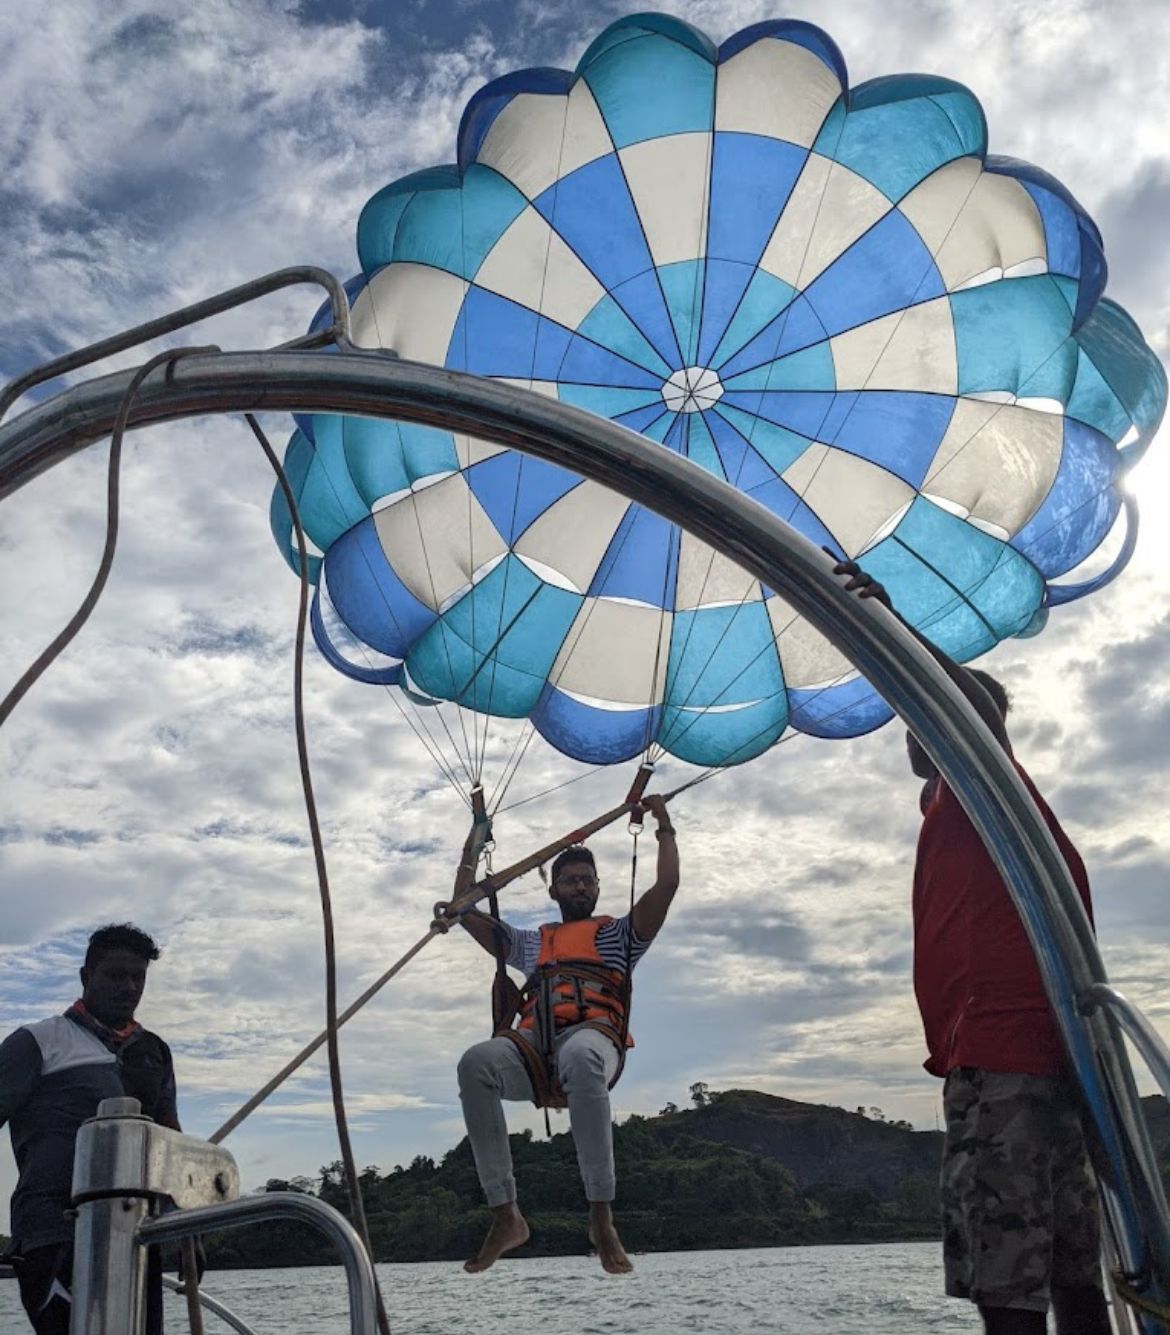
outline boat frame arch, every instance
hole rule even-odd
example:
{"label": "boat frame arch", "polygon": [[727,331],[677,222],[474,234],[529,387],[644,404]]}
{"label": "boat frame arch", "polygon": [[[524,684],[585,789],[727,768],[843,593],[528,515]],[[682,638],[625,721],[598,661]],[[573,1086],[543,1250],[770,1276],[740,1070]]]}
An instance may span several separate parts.
{"label": "boat frame arch", "polygon": [[[829,556],[758,503],[697,465],[620,425],[520,387],[400,359],[390,352],[359,351],[340,335],[328,351],[292,347],[262,352],[208,352],[187,356],[145,378],[128,410],[131,429],[204,414],[272,411],[338,413],[411,422],[468,434],[561,465],[646,506],[719,551],[783,597],[864,674],[916,735],[965,809],[1002,874],[1028,933],[1088,1115],[1089,1135],[1116,1262],[1127,1279],[1157,1304],[1170,1303],[1170,1223],[1155,1156],[1141,1114],[1137,1088],[1115,1015],[1095,990],[1107,981],[1095,938],[1058,847],[1009,757],[933,658],[885,607],[845,591]],[[65,389],[0,426],[0,500],[45,470],[109,434],[134,372],[125,370]],[[1166,1328],[1151,1316],[1137,1316],[1138,1327],[1149,1335]],[[1170,1072],[1158,1071],[1159,1083],[1166,1087]]]}

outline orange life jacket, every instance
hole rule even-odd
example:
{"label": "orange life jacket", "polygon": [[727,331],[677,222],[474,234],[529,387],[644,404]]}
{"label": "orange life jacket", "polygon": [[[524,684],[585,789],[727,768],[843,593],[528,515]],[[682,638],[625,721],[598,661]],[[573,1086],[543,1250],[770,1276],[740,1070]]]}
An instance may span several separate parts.
{"label": "orange life jacket", "polygon": [[[510,1038],[520,1051],[532,1081],[536,1106],[561,1108],[568,1105],[554,1072],[555,1034],[572,1025],[585,1025],[599,1030],[613,1041],[622,1055],[611,1085],[616,1084],[624,1066],[625,1049],[635,1046],[627,1024],[630,982],[624,971],[608,967],[597,950],[596,939],[599,929],[614,920],[606,916],[572,922],[541,925],[541,946],[534,971],[520,990],[508,981],[509,999],[495,1004],[496,1036]],[[514,1029],[511,1021],[519,1015]]]}
{"label": "orange life jacket", "polygon": [[611,917],[603,916],[579,921],[541,925],[541,946],[534,971],[524,986],[518,1024],[521,1031],[538,1029],[538,1013],[543,1005],[553,1018],[555,1032],[576,1024],[590,1024],[611,1033],[618,1040],[624,1034],[626,1048],[634,1046],[625,1023],[628,983],[623,972],[607,966],[597,949],[596,939],[599,929],[613,921]]}

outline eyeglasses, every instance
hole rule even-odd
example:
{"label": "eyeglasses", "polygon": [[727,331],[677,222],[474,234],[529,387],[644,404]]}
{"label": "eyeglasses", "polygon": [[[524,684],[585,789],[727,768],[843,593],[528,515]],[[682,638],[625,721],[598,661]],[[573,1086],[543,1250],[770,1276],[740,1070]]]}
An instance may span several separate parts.
{"label": "eyeglasses", "polygon": [[567,888],[578,886],[586,889],[595,887],[598,883],[596,876],[591,873],[581,873],[579,874],[569,874],[558,877],[556,884]]}

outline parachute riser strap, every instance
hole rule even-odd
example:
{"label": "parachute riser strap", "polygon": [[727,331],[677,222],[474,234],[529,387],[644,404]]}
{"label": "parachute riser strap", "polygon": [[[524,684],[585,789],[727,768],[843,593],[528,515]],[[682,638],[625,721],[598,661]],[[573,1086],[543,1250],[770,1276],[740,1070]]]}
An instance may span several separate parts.
{"label": "parachute riser strap", "polygon": [[[514,880],[536,869],[568,848],[580,844],[594,834],[632,812],[639,806],[641,797],[653,771],[651,766],[644,765],[639,769],[625,802],[511,865],[497,871],[493,871],[452,902],[451,908],[453,915],[498,891]],[[666,800],[675,795],[671,793]]]}
{"label": "parachute riser strap", "polygon": [[[629,813],[632,804],[623,803],[562,839],[511,866],[489,874],[452,901],[449,916],[432,920],[424,934],[337,1017],[337,1028],[349,1021],[419,953],[434,940],[448,930],[454,917],[519,877],[533,870],[564,849],[598,831]],[[209,1139],[212,1144],[219,1144],[316,1052],[326,1043],[329,1030],[323,1030],[216,1130]],[[667,801],[684,790],[685,786],[666,796]]]}
{"label": "parachute riser strap", "polygon": [[630,829],[632,840],[630,893],[628,924],[622,992],[622,1009],[620,1031],[620,1040],[618,1044],[618,1066],[608,1088],[612,1090],[616,1085],[624,1070],[629,1032],[632,997],[632,952],[634,928],[633,916],[635,904],[638,852],[638,839],[642,831],[642,820],[640,812],[635,820],[631,820]]}

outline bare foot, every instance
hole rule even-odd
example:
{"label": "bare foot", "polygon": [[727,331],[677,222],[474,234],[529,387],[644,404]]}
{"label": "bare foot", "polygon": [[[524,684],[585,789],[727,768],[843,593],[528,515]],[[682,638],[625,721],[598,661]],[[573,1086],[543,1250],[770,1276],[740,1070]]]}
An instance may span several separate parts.
{"label": "bare foot", "polygon": [[493,1207],[493,1221],[477,1256],[464,1263],[464,1270],[469,1273],[479,1273],[490,1268],[501,1255],[525,1243],[529,1237],[529,1227],[514,1201],[501,1206]]}
{"label": "bare foot", "polygon": [[591,1202],[590,1207],[590,1218],[589,1239],[596,1250],[600,1261],[606,1272],[612,1274],[626,1274],[632,1272],[633,1266],[622,1244],[614,1224],[611,1207],[608,1202]]}

